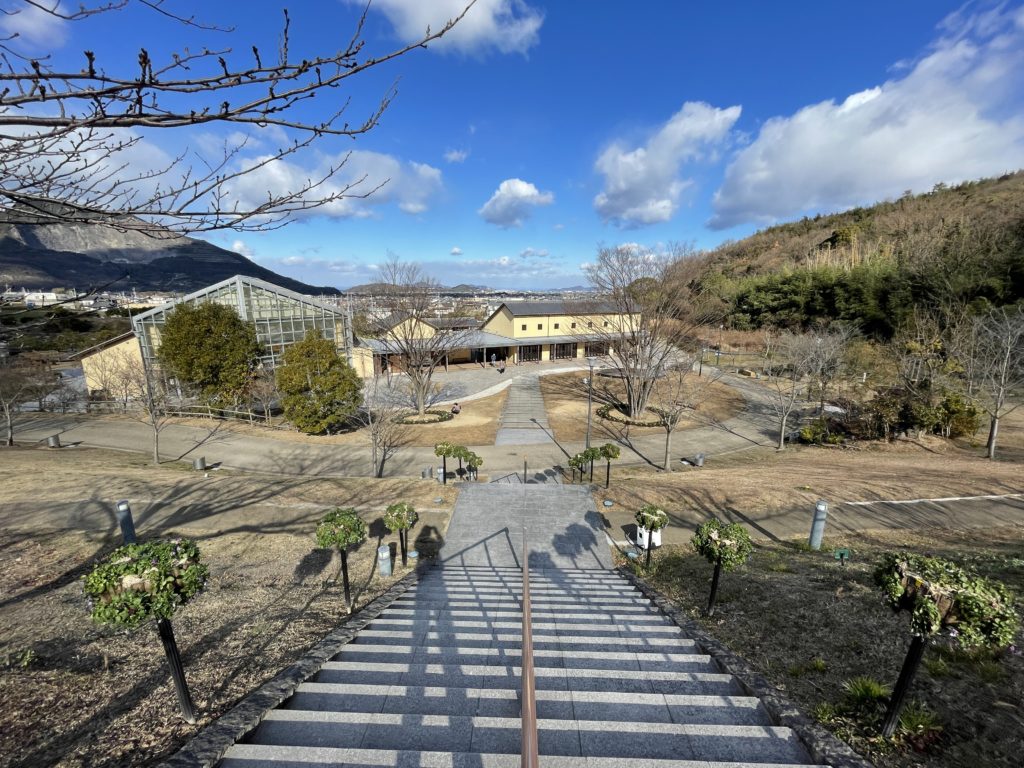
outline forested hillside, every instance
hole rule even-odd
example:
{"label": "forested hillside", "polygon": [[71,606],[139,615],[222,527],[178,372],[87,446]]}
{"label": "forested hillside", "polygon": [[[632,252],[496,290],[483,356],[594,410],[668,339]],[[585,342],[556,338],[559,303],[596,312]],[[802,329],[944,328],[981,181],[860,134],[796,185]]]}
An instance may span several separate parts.
{"label": "forested hillside", "polygon": [[856,326],[866,335],[885,340],[918,308],[965,308],[974,313],[1024,300],[1024,171],[992,179],[966,183],[953,187],[939,185],[930,193],[916,196],[908,194],[898,200],[771,227],[741,241],[727,243],[705,255],[699,286],[722,302],[727,326],[741,330],[771,326],[796,329],[837,320]]}

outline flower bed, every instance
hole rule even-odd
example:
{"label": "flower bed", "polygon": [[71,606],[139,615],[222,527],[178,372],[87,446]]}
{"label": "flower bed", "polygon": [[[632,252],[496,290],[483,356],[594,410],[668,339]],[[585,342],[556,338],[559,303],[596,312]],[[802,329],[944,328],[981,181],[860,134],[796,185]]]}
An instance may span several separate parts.
{"label": "flower bed", "polygon": [[452,412],[439,410],[426,410],[422,416],[418,414],[411,414],[400,418],[399,422],[403,424],[412,425],[434,424],[451,420],[453,416]]}
{"label": "flower bed", "polygon": [[[621,424],[642,427],[655,427],[662,426],[662,422],[660,418],[653,420],[645,420],[631,419],[623,414],[617,407],[609,404],[599,407],[596,412],[598,417]],[[648,408],[647,411],[658,413],[656,408]]]}

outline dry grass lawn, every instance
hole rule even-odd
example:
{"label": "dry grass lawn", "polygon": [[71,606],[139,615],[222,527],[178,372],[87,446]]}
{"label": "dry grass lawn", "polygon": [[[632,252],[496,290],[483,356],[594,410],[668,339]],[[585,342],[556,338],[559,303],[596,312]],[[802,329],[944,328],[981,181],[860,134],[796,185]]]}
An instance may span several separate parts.
{"label": "dry grass lawn", "polygon": [[[317,520],[330,505],[355,506],[370,526],[370,537],[348,558],[356,606],[365,605],[395,581],[376,575],[376,545],[398,542],[382,525],[381,514],[388,503],[407,499],[421,512],[420,523],[410,537],[427,556],[442,542],[457,491],[426,480],[271,480],[224,474],[206,480],[174,469],[142,466],[144,458],[89,449],[63,453],[6,449],[2,453],[0,512],[5,520],[0,545],[0,766],[143,766],[163,758],[248,693],[298,658],[345,618],[337,554],[316,549],[313,534]],[[200,719],[194,727],[181,722],[157,633],[152,625],[130,633],[109,631],[90,622],[80,580],[94,562],[120,543],[110,504],[121,496],[131,499],[140,538],[183,535],[196,540],[212,573],[206,590],[176,615],[173,624]]]}
{"label": "dry grass lawn", "polygon": [[[781,453],[764,449],[718,458],[701,469],[690,468],[668,474],[638,466],[613,468],[611,487],[596,494],[600,502],[608,498],[616,504],[605,512],[616,531],[631,522],[633,512],[647,502],[663,507],[670,515],[669,539],[688,536],[694,527],[710,516],[747,520],[749,524],[771,522],[769,529],[793,530],[792,535],[803,534],[816,501],[823,498],[831,502],[903,499],[1021,493],[1024,487],[1020,463],[1005,461],[992,462],[979,457],[979,451],[959,448],[937,438],[878,445],[858,451],[796,446]],[[750,534],[764,538],[765,534],[754,527]]]}
{"label": "dry grass lawn", "polygon": [[[490,445],[494,443],[500,417],[507,395],[507,389],[492,396],[462,403],[462,412],[452,420],[438,423],[407,426],[405,445],[413,447],[427,447],[443,441],[469,446]],[[366,428],[330,435],[307,435],[290,428],[273,429],[257,424],[227,420],[221,423],[221,429],[261,436],[270,436],[281,441],[301,444],[350,446],[355,445],[369,445],[369,437]],[[204,427],[209,427],[209,420],[187,419],[179,422]],[[450,406],[438,407],[442,410],[448,410]]]}
{"label": "dry grass lawn", "polygon": [[[713,567],[688,547],[669,547],[657,553],[648,579],[719,640],[747,660],[800,707],[842,737],[880,768],[1017,768],[1024,739],[1024,644],[1019,633],[1015,650],[970,655],[954,651],[940,638],[931,644],[909,695],[911,711],[924,712],[913,729],[900,732],[892,743],[877,736],[884,701],[853,717],[843,683],[857,677],[871,678],[890,689],[895,683],[910,639],[908,614],[895,615],[884,603],[871,575],[883,552],[904,548],[950,558],[1007,584],[1018,597],[1018,607],[1024,610],[1024,528],[1020,526],[974,533],[946,530],[882,532],[827,537],[822,552],[813,552],[790,542],[760,542],[745,567],[722,576],[715,618],[703,618]],[[833,547],[849,547],[852,559],[844,568],[832,557]],[[930,722],[936,729],[921,727]]]}
{"label": "dry grass lawn", "polygon": [[[583,382],[587,375],[584,371],[540,377],[541,388],[549,423],[558,442],[584,441],[586,431],[588,386]],[[731,388],[719,382],[709,385],[707,398],[692,416],[680,422],[677,429],[681,430],[730,418],[740,411],[744,400]],[[598,408],[607,403],[621,402],[626,395],[621,380],[607,377],[595,376],[595,383],[592,422],[592,440],[598,442],[615,440],[625,432],[625,424],[599,418],[596,413]],[[665,434],[662,427],[631,427],[627,430],[630,436]]]}

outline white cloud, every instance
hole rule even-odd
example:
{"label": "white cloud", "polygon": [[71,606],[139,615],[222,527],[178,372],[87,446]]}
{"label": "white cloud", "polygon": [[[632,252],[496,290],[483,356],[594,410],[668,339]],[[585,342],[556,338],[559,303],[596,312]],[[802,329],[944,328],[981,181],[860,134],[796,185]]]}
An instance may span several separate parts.
{"label": "white cloud", "polygon": [[706,157],[725,141],[741,110],[738,106],[720,109],[698,102],[687,102],[642,146],[630,148],[617,141],[605,149],[595,163],[595,169],[605,177],[604,190],[594,198],[594,206],[602,218],[624,227],[637,227],[671,220],[677,210],[683,190],[693,182],[680,176],[681,165]]}
{"label": "white cloud", "polygon": [[[333,164],[345,163],[335,175],[310,193],[311,197],[323,198],[342,191],[351,184],[351,195],[373,193],[364,199],[353,197],[342,198],[300,215],[323,215],[335,218],[367,218],[373,215],[373,208],[392,203],[407,214],[417,215],[427,211],[431,200],[443,187],[441,170],[415,161],[406,162],[387,154],[357,150],[346,154],[319,157],[315,165],[307,168],[289,160],[277,160],[237,179],[228,189],[228,198],[242,209],[253,207],[266,198],[269,189],[278,194],[301,188],[307,181],[320,179]],[[243,162],[252,163],[262,158],[246,158]]]}
{"label": "white cloud", "polygon": [[251,247],[248,246],[245,242],[240,239],[235,239],[230,246],[230,250],[241,255],[250,260],[253,260],[255,254]]}
{"label": "white cloud", "polygon": [[455,256],[459,256],[463,254],[463,250],[459,247],[455,247],[451,248],[450,255]]}
{"label": "white cloud", "polygon": [[[481,53],[493,48],[502,53],[525,53],[539,42],[539,32],[544,20],[543,13],[527,4],[524,0],[477,0],[462,20],[439,40],[430,44],[430,48],[445,52]],[[375,0],[370,7],[381,11],[393,25],[398,36],[408,42],[420,39],[428,29],[437,30],[464,10],[467,4],[465,0]],[[365,0],[349,0],[357,5],[365,5]]]}
{"label": "white cloud", "polygon": [[749,222],[767,223],[804,212],[839,209],[900,195],[904,190],[926,191],[939,181],[950,183],[998,174],[1024,166],[1024,110],[1020,107],[1024,86],[1024,9],[1005,10],[1003,6],[972,16],[957,11],[942,23],[943,34],[918,61],[898,67],[902,76],[849,96],[840,103],[830,100],[808,106],[788,117],[776,117],[765,123],[756,139],[736,155],[715,198],[711,227],[725,228]]}
{"label": "white cloud", "polygon": [[445,152],[443,156],[446,161],[450,163],[461,163],[465,161],[469,155],[469,150],[462,150],[450,149]]}
{"label": "white cloud", "polygon": [[540,192],[533,184],[517,178],[503,180],[494,194],[479,211],[484,220],[503,228],[518,227],[530,214],[533,207],[552,204],[554,197],[551,192]]}
{"label": "white cloud", "polygon": [[0,14],[0,37],[5,39],[17,35],[17,41],[12,47],[16,50],[23,48],[17,42],[37,47],[44,46],[49,49],[62,46],[67,38],[67,25],[64,20],[37,7],[26,3],[19,3],[17,9],[3,8]]}

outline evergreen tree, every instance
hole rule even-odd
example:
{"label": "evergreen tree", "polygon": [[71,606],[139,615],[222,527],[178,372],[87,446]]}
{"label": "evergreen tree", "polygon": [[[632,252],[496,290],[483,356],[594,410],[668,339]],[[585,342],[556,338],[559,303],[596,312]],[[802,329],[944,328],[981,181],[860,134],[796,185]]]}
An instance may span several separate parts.
{"label": "evergreen tree", "polygon": [[259,359],[260,349],[254,328],[243,321],[233,307],[210,302],[196,304],[181,303],[169,312],[161,334],[160,359],[181,384],[192,390],[208,403],[223,406],[236,405],[245,394]]}
{"label": "evergreen tree", "polygon": [[304,340],[291,345],[284,353],[283,364],[277,371],[277,385],[283,396],[284,415],[301,431],[308,434],[322,434],[336,431],[355,415],[363,401],[361,381],[352,367],[340,356],[331,341],[323,338],[319,331],[311,331]]}

